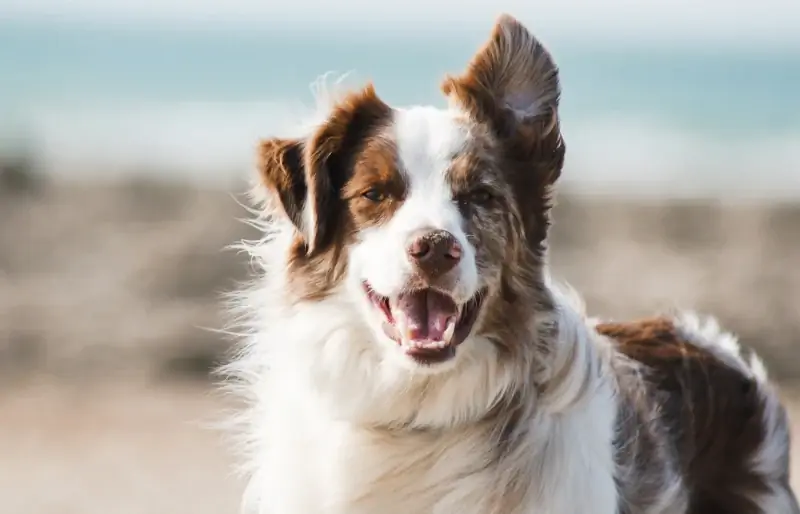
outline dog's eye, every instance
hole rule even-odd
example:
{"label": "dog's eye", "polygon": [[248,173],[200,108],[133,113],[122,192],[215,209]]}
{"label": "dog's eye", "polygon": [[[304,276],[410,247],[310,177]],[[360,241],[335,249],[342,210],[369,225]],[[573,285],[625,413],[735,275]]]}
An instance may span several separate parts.
{"label": "dog's eye", "polygon": [[493,198],[492,193],[488,190],[484,188],[478,188],[467,193],[461,196],[458,203],[464,204],[468,204],[483,205],[489,203]]}
{"label": "dog's eye", "polygon": [[380,202],[386,199],[386,195],[376,188],[371,188],[362,193],[363,197],[373,202]]}
{"label": "dog's eye", "polygon": [[484,204],[492,200],[492,193],[485,189],[479,189],[472,192],[470,196],[472,202],[480,204]]}

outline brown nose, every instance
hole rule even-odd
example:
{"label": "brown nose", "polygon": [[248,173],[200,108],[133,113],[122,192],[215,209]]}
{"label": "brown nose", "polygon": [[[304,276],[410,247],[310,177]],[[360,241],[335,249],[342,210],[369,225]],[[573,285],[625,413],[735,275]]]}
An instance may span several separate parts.
{"label": "brown nose", "polygon": [[454,268],[461,258],[462,252],[462,247],[451,233],[443,230],[434,230],[415,234],[411,238],[407,248],[407,252],[411,260],[422,273],[433,279],[438,278]]}

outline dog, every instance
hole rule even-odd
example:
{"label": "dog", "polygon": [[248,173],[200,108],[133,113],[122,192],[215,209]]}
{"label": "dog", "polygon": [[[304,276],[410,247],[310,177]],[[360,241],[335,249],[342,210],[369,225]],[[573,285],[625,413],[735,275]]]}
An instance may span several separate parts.
{"label": "dog", "polygon": [[331,99],[322,116],[299,137],[272,138],[260,142],[254,223],[264,236],[242,244],[258,270],[253,284],[234,296],[245,336],[238,355],[222,371],[247,402],[237,419],[248,480],[244,508],[262,514],[796,514],[800,509],[789,484],[789,422],[759,358],[741,351],[735,338],[712,321],[685,313],[619,324],[590,319],[576,294],[551,280],[547,265],[547,239],[554,188],[566,155],[559,120],[560,75],[550,54],[518,20],[503,14],[463,74],[445,77],[442,88],[448,107],[393,108],[383,102],[371,85]]}

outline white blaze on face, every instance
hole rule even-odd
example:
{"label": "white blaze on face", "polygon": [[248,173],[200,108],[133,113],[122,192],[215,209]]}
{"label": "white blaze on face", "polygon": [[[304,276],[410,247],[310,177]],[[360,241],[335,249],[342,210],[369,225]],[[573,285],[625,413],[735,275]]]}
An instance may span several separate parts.
{"label": "white blaze on face", "polygon": [[475,252],[464,232],[462,215],[455,202],[447,174],[453,159],[467,144],[469,135],[468,126],[462,114],[453,110],[442,110],[430,107],[415,107],[395,111],[394,122],[388,135],[394,140],[398,155],[398,165],[407,182],[407,193],[403,203],[388,222],[365,231],[351,253],[352,264],[360,279],[368,282],[378,294],[389,297],[398,293],[404,286],[412,269],[405,249],[412,234],[422,229],[445,230],[453,234],[463,248],[463,255],[457,269],[458,277],[454,298],[459,303],[466,301],[476,293],[478,286]]}

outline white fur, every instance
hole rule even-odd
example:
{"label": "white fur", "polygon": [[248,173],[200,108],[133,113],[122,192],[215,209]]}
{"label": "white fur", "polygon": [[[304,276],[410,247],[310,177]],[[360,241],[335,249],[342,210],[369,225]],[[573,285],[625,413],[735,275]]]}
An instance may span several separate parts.
{"label": "white fur", "polygon": [[753,470],[769,481],[770,492],[758,495],[757,501],[767,513],[777,512],[795,513],[791,506],[796,505],[793,498],[786,489],[786,484],[781,482],[781,478],[788,466],[789,443],[790,439],[785,411],[779,402],[779,397],[771,384],[767,382],[763,365],[755,355],[752,361],[751,368],[755,369],[755,375],[759,381],[758,386],[765,405],[763,420],[765,431],[765,437],[758,451],[752,460]]}
{"label": "white fur", "polygon": [[748,376],[752,376],[752,371],[742,357],[739,343],[735,336],[722,330],[717,320],[712,317],[702,318],[694,312],[682,312],[673,319],[676,327],[686,339],[695,345],[706,350],[729,366],[740,371]]}
{"label": "white fur", "polygon": [[[461,215],[454,201],[447,177],[452,156],[464,147],[467,137],[467,129],[460,114],[449,110],[444,111],[426,107],[415,107],[397,111],[388,135],[396,144],[398,155],[398,165],[407,182],[408,192],[401,206],[388,222],[378,227],[364,230],[358,236],[358,241],[350,247],[349,254],[351,264],[347,282],[351,297],[355,298],[372,329],[374,338],[379,341],[388,357],[420,373],[452,367],[456,362],[450,361],[431,367],[419,367],[391,340],[385,336],[380,326],[381,318],[373,314],[374,308],[360,292],[365,282],[381,296],[394,297],[403,290],[414,270],[406,249],[414,234],[426,230],[445,230],[454,236],[463,249],[462,257],[455,270],[455,286],[451,293],[457,303],[464,304],[478,292],[479,287],[475,251],[465,235]],[[459,359],[471,356],[465,351],[458,354]],[[474,345],[467,345],[475,351]]]}
{"label": "white fur", "polygon": [[[494,449],[486,444],[493,428],[473,423],[513,381],[511,370],[498,368],[489,352],[490,345],[474,341],[456,367],[436,375],[416,375],[380,357],[370,331],[344,298],[289,308],[280,301],[281,275],[276,272],[241,300],[253,314],[249,347],[229,371],[240,378],[251,398],[251,409],[244,418],[249,480],[246,510],[260,514],[327,513],[429,513],[576,514],[582,513],[615,514],[617,503],[611,440],[615,413],[613,387],[600,372],[602,348],[584,326],[582,316],[565,303],[559,311],[558,321],[564,328],[559,342],[562,381],[542,408],[530,410],[522,444],[500,462],[500,469],[481,469]],[[515,473],[531,480],[524,487],[524,505],[514,510],[495,510]],[[274,269],[281,261],[270,261],[264,251],[281,255],[287,234],[277,233],[269,247],[257,246],[252,249],[266,269]],[[370,426],[408,421],[414,412],[413,425],[433,429],[399,434]],[[569,405],[555,400],[561,395],[573,398]],[[576,357],[577,366],[570,366],[566,356]]]}
{"label": "white fur", "polygon": [[[423,230],[444,230],[450,232],[465,250],[456,271],[457,283],[452,293],[457,302],[464,303],[474,296],[479,287],[474,248],[467,239],[463,226],[463,221],[447,181],[447,173],[453,156],[464,147],[468,134],[462,115],[454,111],[444,111],[426,107],[415,107],[397,111],[388,135],[396,143],[400,170],[406,178],[408,191],[402,205],[388,222],[378,227],[365,230],[359,234],[359,241],[350,248],[351,268],[351,287],[358,290],[364,280],[380,295],[388,297],[397,295],[405,286],[413,270],[406,248],[413,234]],[[381,336],[380,328],[376,326],[376,333]]]}

